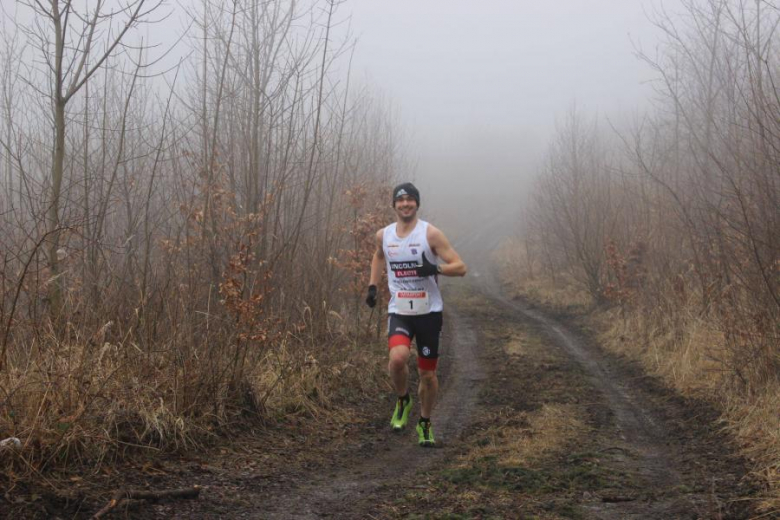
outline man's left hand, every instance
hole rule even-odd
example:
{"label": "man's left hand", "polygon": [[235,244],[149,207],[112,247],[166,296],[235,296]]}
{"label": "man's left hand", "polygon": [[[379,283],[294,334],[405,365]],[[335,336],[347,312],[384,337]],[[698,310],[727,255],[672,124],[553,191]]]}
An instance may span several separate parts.
{"label": "man's left hand", "polygon": [[423,252],[422,259],[422,265],[417,267],[416,270],[417,276],[422,277],[434,276],[439,273],[438,265],[430,262]]}

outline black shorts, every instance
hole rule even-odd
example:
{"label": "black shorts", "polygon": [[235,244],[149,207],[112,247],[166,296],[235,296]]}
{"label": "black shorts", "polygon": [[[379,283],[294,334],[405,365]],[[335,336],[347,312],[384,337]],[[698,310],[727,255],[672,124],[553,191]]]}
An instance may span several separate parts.
{"label": "black shorts", "polygon": [[391,349],[396,346],[403,345],[410,346],[412,340],[416,338],[416,342],[418,357],[418,364],[422,369],[435,370],[436,360],[439,356],[439,349],[443,323],[442,312],[432,312],[427,314],[411,316],[395,314],[390,314],[388,320],[388,345]]}

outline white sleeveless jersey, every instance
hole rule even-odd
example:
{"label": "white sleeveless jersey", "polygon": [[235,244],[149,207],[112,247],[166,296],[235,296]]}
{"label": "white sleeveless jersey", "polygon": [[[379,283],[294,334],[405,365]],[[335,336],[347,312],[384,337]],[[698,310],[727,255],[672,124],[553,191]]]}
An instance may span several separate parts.
{"label": "white sleeveless jersey", "polygon": [[388,313],[408,315],[426,314],[432,312],[441,312],[443,308],[443,303],[436,276],[418,277],[413,274],[413,268],[422,265],[422,257],[424,253],[429,263],[438,264],[438,258],[431,249],[427,239],[428,223],[419,219],[417,224],[410,234],[403,238],[399,238],[396,232],[397,224],[393,223],[384,228],[382,246],[385,257],[388,276],[389,289],[391,295],[388,307]]}

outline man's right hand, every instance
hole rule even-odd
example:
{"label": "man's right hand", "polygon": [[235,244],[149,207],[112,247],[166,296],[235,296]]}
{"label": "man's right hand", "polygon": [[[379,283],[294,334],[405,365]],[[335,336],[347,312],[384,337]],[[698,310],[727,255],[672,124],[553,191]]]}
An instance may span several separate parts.
{"label": "man's right hand", "polygon": [[377,285],[370,285],[368,289],[368,294],[365,300],[366,304],[371,308],[375,307],[377,303]]}

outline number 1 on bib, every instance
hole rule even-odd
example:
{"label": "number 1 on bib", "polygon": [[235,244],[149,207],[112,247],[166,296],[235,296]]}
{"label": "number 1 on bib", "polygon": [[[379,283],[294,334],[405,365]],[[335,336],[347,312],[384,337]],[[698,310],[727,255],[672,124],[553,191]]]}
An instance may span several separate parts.
{"label": "number 1 on bib", "polygon": [[[430,312],[430,305],[429,296],[426,291],[399,291],[397,294],[397,305],[398,313],[404,315],[415,315],[426,314]],[[406,305],[408,301],[408,310]]]}

